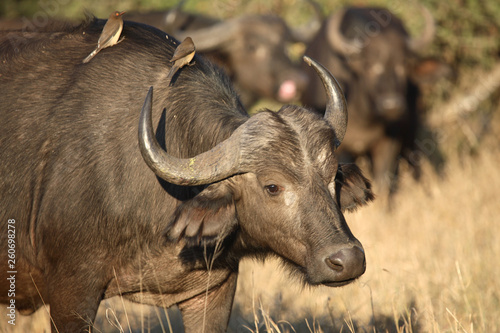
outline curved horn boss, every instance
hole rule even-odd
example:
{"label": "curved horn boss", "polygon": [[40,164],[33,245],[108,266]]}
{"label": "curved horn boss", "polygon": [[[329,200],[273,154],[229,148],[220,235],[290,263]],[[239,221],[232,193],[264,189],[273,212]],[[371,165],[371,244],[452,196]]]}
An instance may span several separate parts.
{"label": "curved horn boss", "polygon": [[139,124],[139,144],[141,153],[146,163],[155,173],[159,177],[171,183],[179,185],[189,185],[193,186],[207,184],[226,178],[238,172],[240,161],[240,143],[241,127],[232,134],[230,138],[222,142],[210,150],[194,157],[185,159],[173,157],[164,151],[156,140],[152,124],[152,107],[153,87],[150,87],[144,104],[141,112]]}

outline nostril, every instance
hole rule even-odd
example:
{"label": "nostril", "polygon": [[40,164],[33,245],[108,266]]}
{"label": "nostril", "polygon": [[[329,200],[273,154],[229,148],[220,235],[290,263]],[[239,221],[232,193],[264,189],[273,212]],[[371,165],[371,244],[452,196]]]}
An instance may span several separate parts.
{"label": "nostril", "polygon": [[328,267],[332,270],[339,274],[338,278],[344,279],[348,279],[355,278],[363,274],[366,268],[365,256],[363,249],[357,246],[350,248],[346,248],[342,249],[326,258],[324,260]]}
{"label": "nostril", "polygon": [[325,259],[325,263],[333,270],[340,272],[344,269],[343,260],[341,252],[340,251],[335,254],[330,256]]}

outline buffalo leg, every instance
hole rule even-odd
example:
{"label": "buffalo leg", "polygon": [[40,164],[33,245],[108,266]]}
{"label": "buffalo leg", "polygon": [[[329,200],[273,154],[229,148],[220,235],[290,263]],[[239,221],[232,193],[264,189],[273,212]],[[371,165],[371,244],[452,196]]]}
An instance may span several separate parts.
{"label": "buffalo leg", "polygon": [[181,303],[178,306],[182,313],[185,331],[186,333],[201,332],[224,332],[226,331],[230,315],[237,282],[237,273],[232,273],[224,283],[208,291]]}
{"label": "buffalo leg", "polygon": [[372,168],[376,186],[379,193],[385,193],[389,194],[393,192],[397,183],[397,174],[398,160],[401,149],[401,144],[396,140],[387,137],[381,139],[373,148],[371,152]]}
{"label": "buffalo leg", "polygon": [[95,281],[91,275],[87,275],[86,283],[82,284],[83,276],[87,274],[77,273],[79,275],[78,282],[68,279],[60,278],[63,274],[51,278],[51,288],[49,297],[51,322],[52,332],[64,333],[68,332],[91,332],[91,331],[102,296],[102,292],[92,292],[98,288],[90,283]]}

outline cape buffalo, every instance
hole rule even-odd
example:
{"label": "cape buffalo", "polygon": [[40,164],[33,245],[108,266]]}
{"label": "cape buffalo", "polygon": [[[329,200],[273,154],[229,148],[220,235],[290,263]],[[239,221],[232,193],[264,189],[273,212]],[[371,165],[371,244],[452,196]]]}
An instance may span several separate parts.
{"label": "cape buffalo", "polygon": [[[232,80],[245,106],[250,106],[263,97],[284,103],[297,101],[301,93],[307,85],[307,76],[298,65],[294,64],[286,52],[288,44],[299,38],[304,39],[303,32],[309,29],[290,29],[283,19],[274,15],[245,15],[221,21],[208,16],[186,12],[179,8],[174,8],[168,11],[140,13],[128,13],[126,19],[152,25],[172,35],[181,40],[189,36],[194,40],[198,51],[223,68]],[[320,22],[314,17],[309,25],[314,27],[314,22]]]}
{"label": "cape buffalo", "polygon": [[[327,67],[339,81],[345,92],[349,108],[350,122],[346,137],[339,153],[351,160],[359,156],[366,156],[370,159],[372,174],[379,190],[392,192],[394,190],[399,158],[404,156],[414,168],[414,174],[417,178],[420,173],[419,162],[412,153],[417,149],[415,143],[416,135],[421,123],[418,101],[420,92],[419,83],[423,81],[430,81],[442,73],[444,66],[432,59],[419,60],[418,53],[426,48],[432,41],[435,31],[434,21],[429,11],[423,8],[426,25],[420,37],[410,37],[401,20],[385,8],[371,7],[348,7],[333,14],[324,22],[319,32],[308,46],[305,54],[316,59]],[[327,100],[321,89],[321,84],[310,69],[306,69],[310,78],[310,84],[303,95],[302,102],[319,110],[324,110]]]}
{"label": "cape buffalo", "polygon": [[352,234],[343,216],[343,211],[355,209],[373,199],[369,182],[354,164],[338,164],[335,151],[344,136],[347,120],[346,105],[339,87],[331,74],[319,64],[307,58],[323,81],[328,98],[325,117],[298,106],[284,106],[277,112],[265,110],[250,118],[242,106],[227,77],[216,67],[197,54],[194,59],[196,64],[179,69],[173,84],[166,80],[178,42],[160,30],[139,23],[125,22],[121,43],[102,50],[87,64],[81,62],[95,47],[104,24],[102,20],[91,19],[78,26],[53,26],[38,32],[8,32],[0,35],[0,198],[2,205],[0,243],[0,302],[14,305],[20,313],[30,314],[43,304],[50,304],[52,332],[81,332],[90,330],[101,299],[121,295],[133,301],[168,307],[177,304],[182,314],[186,332],[220,332],[226,329],[235,292],[239,261],[245,257],[278,256],[309,285],[341,286],[350,283],[365,272],[365,257],[362,245]]}

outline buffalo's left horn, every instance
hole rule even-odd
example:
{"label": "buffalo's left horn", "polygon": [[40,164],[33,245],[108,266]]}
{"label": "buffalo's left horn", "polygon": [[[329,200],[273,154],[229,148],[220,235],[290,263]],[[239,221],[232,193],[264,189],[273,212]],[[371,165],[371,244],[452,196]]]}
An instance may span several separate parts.
{"label": "buffalo's left horn", "polygon": [[420,52],[431,44],[435,36],[436,32],[436,26],[435,21],[432,14],[427,7],[421,5],[422,10],[425,21],[425,25],[424,29],[422,33],[419,37],[408,38],[406,42],[409,49],[416,53],[420,53]]}
{"label": "buffalo's left horn", "polygon": [[191,158],[177,158],[170,155],[162,149],[156,139],[153,128],[152,121],[152,107],[153,87],[150,87],[141,112],[139,124],[139,145],[141,153],[146,163],[154,172],[159,177],[170,183],[181,185],[188,185],[192,186],[212,183],[228,177],[237,173],[240,166],[240,146],[241,136],[244,126],[240,126],[230,137],[213,148],[209,151],[200,154]]}
{"label": "buffalo's left horn", "polygon": [[346,131],[348,118],[347,105],[343,92],[339,84],[332,74],[322,65],[304,55],[303,59],[308,65],[313,67],[321,79],[326,91],[327,97],[327,103],[324,117],[331,125],[335,131],[336,139],[335,144],[337,148],[341,143],[345,135]]}

